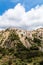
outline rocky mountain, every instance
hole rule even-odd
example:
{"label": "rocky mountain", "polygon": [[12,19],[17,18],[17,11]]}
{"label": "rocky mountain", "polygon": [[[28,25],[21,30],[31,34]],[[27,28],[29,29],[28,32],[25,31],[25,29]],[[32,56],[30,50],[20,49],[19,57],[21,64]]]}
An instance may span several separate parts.
{"label": "rocky mountain", "polygon": [[38,30],[28,31],[15,28],[8,28],[8,29],[0,31],[0,64],[3,65],[43,65],[43,28],[37,29]]}
{"label": "rocky mountain", "polygon": [[[12,28],[12,29],[6,29],[5,31],[0,31],[0,46],[4,47],[5,46],[5,47],[8,47],[9,46],[9,47],[12,47],[13,46],[13,41],[15,42],[18,42],[18,39],[21,41],[26,48],[30,48],[32,45],[36,45],[36,46],[41,47],[43,48],[43,28],[40,28],[41,29],[33,30],[33,31],[26,31],[26,30],[21,30],[21,29]],[[10,37],[12,37],[12,40],[14,35],[14,40],[12,41],[12,42],[10,42],[11,40]],[[17,39],[17,37],[20,37]],[[7,42],[9,42],[8,45]],[[16,38],[16,39],[15,39]],[[43,50],[42,51],[43,51]]]}

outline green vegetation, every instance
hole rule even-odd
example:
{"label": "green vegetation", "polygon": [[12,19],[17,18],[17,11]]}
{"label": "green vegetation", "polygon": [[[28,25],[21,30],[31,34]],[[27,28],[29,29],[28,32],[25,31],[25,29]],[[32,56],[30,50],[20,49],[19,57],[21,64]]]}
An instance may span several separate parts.
{"label": "green vegetation", "polygon": [[[33,37],[35,38],[33,40],[29,38],[26,37],[25,40],[27,39],[29,43],[30,41],[30,43],[33,42],[37,44],[38,45],[33,44],[33,46],[32,44],[30,48],[26,48],[20,40],[19,36],[16,34],[15,30],[11,31],[13,30],[10,30],[10,33],[8,37],[5,41],[3,47],[0,46],[0,65],[29,65],[27,64],[32,65],[43,65],[43,52],[40,51],[38,47],[39,45],[40,47],[41,41],[41,40],[37,38]],[[21,36],[23,36],[22,34]],[[2,43],[2,42],[1,41],[1,43]]]}
{"label": "green vegetation", "polygon": [[19,38],[15,31],[11,31],[10,36],[9,34],[9,38],[11,41],[18,40],[19,40]]}
{"label": "green vegetation", "polygon": [[41,40],[37,38],[34,37],[33,42],[37,44],[39,47],[41,44]]}
{"label": "green vegetation", "polygon": [[[29,49],[25,48],[25,47],[21,42],[17,44],[15,48],[15,45],[14,48],[9,48],[11,49],[7,48],[1,48],[0,46],[0,54],[2,54],[2,57],[1,55],[2,58],[0,58],[1,60],[3,57],[7,55],[9,58],[9,60],[1,65],[12,65],[10,64],[14,63],[14,65],[27,65],[27,63],[32,63],[33,62],[32,58],[35,59],[33,58],[39,57],[43,57],[43,53],[39,51],[40,50],[36,47],[32,47]],[[37,64],[36,65],[39,63],[33,63],[33,65]],[[11,56],[11,60],[10,58]],[[16,49],[16,50],[15,51],[15,49]],[[40,63],[41,65],[41,62]]]}

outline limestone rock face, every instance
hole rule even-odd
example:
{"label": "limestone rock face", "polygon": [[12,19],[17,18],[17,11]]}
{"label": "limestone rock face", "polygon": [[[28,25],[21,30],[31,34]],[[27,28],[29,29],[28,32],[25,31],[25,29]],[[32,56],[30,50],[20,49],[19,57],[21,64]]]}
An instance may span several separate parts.
{"label": "limestone rock face", "polygon": [[28,31],[15,28],[8,28],[8,29],[1,31],[0,32],[0,65],[41,65],[42,64],[43,65],[43,28],[37,29],[38,30]]}
{"label": "limestone rock face", "polygon": [[[9,29],[8,27],[8,29],[1,31],[0,32],[0,46],[4,47],[5,45],[5,48],[8,44],[8,47],[13,47],[14,45],[14,43],[18,43],[19,41],[20,40],[23,44],[25,47],[29,48],[33,45],[39,46],[38,47],[43,49],[43,28],[37,29],[38,30],[28,31],[15,28],[11,28]],[[14,38],[14,39],[13,40],[13,38]]]}

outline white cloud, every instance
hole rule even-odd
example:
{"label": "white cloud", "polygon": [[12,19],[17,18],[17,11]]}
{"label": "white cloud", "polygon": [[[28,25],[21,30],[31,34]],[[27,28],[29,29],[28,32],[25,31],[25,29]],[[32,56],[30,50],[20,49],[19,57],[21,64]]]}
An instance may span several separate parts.
{"label": "white cloud", "polygon": [[34,29],[41,27],[43,27],[43,5],[39,6],[35,6],[37,7],[31,9],[30,11],[26,12],[25,13],[25,9],[21,4],[17,4],[15,7],[15,8],[7,10],[1,17],[0,15],[0,28],[4,29],[2,28],[13,27],[19,27],[31,30]]}

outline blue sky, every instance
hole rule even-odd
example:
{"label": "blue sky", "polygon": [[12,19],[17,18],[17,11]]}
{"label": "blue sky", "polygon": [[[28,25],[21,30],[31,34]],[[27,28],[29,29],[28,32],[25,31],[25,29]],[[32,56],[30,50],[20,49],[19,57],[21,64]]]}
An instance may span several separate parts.
{"label": "blue sky", "polygon": [[38,29],[37,28],[43,27],[43,0],[0,0],[0,29],[4,29],[10,27],[16,27],[28,30]]}
{"label": "blue sky", "polygon": [[19,3],[20,3],[24,6],[26,11],[28,11],[32,8],[36,7],[38,5],[42,5],[43,4],[43,0],[0,0],[0,15],[1,15],[7,10],[14,7]]}

